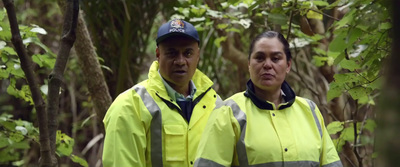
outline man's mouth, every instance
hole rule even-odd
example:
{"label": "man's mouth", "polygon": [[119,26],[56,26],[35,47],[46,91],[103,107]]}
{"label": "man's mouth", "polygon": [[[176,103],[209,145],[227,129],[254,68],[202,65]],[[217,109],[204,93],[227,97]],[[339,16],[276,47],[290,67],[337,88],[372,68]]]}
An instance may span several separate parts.
{"label": "man's mouth", "polygon": [[173,72],[177,74],[183,74],[187,72],[184,70],[177,70]]}

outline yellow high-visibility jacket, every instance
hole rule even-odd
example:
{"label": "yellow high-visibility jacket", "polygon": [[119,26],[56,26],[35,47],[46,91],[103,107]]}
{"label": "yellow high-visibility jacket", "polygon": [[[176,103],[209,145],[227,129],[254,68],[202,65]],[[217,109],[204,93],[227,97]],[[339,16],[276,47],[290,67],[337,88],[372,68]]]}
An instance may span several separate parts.
{"label": "yellow high-visibility jacket", "polygon": [[189,123],[182,117],[179,105],[169,97],[158,71],[159,66],[158,61],[154,61],[150,68],[147,80],[141,82],[130,89],[122,93],[117,97],[108,110],[104,119],[106,133],[102,160],[105,167],[159,167],[163,166],[170,167],[178,167],[193,166],[198,145],[201,136],[211,112],[216,105],[217,101],[221,103],[223,102],[211,87],[213,83],[208,77],[197,69],[192,79],[195,85],[197,90],[193,98],[194,106],[192,115]]}
{"label": "yellow high-visibility jacket", "polygon": [[288,84],[284,82],[281,88],[284,94],[285,103],[280,104],[277,108],[273,103],[261,100],[255,96],[253,83],[250,80],[247,84],[247,91],[236,94],[226,100],[225,105],[214,111],[211,115],[199,145],[198,152],[195,163],[195,167],[236,166],[289,167],[337,167],[342,166],[337,152],[327,131],[321,114],[315,103],[307,99],[296,96]]}

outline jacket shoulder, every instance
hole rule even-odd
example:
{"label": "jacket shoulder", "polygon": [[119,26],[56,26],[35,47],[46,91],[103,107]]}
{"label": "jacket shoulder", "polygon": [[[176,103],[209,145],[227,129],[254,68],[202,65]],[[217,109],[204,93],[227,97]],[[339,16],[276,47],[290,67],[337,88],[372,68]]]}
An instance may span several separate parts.
{"label": "jacket shoulder", "polygon": [[140,83],[130,88],[119,94],[109,107],[103,121],[105,121],[111,117],[117,117],[125,115],[138,114],[137,111],[138,106],[143,106],[142,102],[143,103],[138,93],[136,92],[139,90],[146,90],[146,87],[142,84],[144,83]]}

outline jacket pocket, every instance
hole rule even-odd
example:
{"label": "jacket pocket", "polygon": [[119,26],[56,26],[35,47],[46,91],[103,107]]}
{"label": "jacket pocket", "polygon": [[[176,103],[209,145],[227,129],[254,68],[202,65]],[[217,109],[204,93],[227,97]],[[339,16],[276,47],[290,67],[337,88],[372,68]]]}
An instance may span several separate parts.
{"label": "jacket pocket", "polygon": [[185,138],[185,130],[183,126],[181,125],[164,125],[165,139],[165,151],[166,161],[184,161],[186,157],[186,150],[185,148],[186,144],[184,136]]}

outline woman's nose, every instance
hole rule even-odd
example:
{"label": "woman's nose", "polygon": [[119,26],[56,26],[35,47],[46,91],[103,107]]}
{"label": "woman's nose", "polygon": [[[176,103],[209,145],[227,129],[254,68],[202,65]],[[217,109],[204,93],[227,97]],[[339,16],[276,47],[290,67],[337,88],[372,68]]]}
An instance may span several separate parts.
{"label": "woman's nose", "polygon": [[265,59],[263,66],[263,68],[267,68],[267,69],[272,67],[272,61],[269,59]]}

